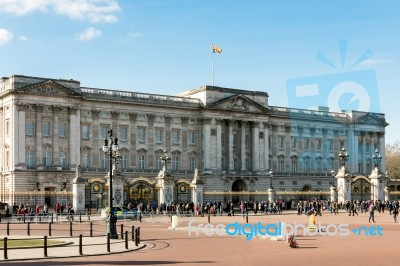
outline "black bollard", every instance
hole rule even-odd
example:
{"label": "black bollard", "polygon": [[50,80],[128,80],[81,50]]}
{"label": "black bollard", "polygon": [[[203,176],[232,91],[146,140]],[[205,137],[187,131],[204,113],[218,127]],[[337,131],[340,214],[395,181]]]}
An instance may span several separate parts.
{"label": "black bollard", "polygon": [[246,223],[248,223],[248,212],[246,212]]}
{"label": "black bollard", "polygon": [[128,231],[125,231],[125,249],[128,249]]}
{"label": "black bollard", "polygon": [[124,239],[123,232],[123,224],[119,225],[121,226],[121,239]]}
{"label": "black bollard", "polygon": [[71,221],[70,224],[70,237],[74,236],[73,235],[73,229],[72,226],[73,228],[73,224]]}
{"label": "black bollard", "polygon": [[8,255],[7,250],[8,252],[7,243],[7,237],[4,237],[4,246],[3,244],[4,248],[4,259],[8,259]]}
{"label": "black bollard", "polygon": [[93,237],[93,224],[91,221],[90,226],[90,237]]}
{"label": "black bollard", "polygon": [[83,255],[82,246],[82,234],[80,234],[79,237],[79,254],[82,255]]}
{"label": "black bollard", "polygon": [[135,233],[134,229],[135,231],[135,227],[133,225],[132,227],[132,234],[131,239],[132,237],[132,243],[134,241]]}
{"label": "black bollard", "polygon": [[138,246],[138,229],[135,229],[135,246]]}
{"label": "black bollard", "polygon": [[140,211],[139,216],[139,221],[141,224],[142,219],[142,215]]}
{"label": "black bollard", "polygon": [[25,223],[25,212],[23,215],[23,223]]}
{"label": "black bollard", "polygon": [[47,236],[44,236],[44,257],[48,257],[47,248]]}
{"label": "black bollard", "polygon": [[30,222],[28,222],[27,225],[27,235],[30,236]]}
{"label": "black bollard", "polygon": [[79,215],[79,223],[82,223],[82,216],[80,212]]}
{"label": "black bollard", "polygon": [[137,235],[138,240],[138,244],[140,244],[140,227],[138,227],[138,233],[137,231],[138,237]]}
{"label": "black bollard", "polygon": [[51,236],[52,236],[52,229],[51,231],[52,228],[51,227],[52,223],[50,222],[49,223],[48,235]]}
{"label": "black bollard", "polygon": [[209,211],[208,214],[208,223],[210,223],[210,216],[211,216]]}
{"label": "black bollard", "polygon": [[110,233],[107,233],[107,252],[111,252],[110,247]]}
{"label": "black bollard", "polygon": [[51,223],[55,222],[54,221],[54,217],[52,212],[51,214]]}

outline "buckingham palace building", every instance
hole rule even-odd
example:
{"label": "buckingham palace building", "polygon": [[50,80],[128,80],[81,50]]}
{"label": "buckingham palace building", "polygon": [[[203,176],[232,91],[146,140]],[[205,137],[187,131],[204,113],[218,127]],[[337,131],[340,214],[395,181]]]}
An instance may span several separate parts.
{"label": "buckingham palace building", "polygon": [[[15,75],[0,79],[1,116],[0,129],[0,201],[10,204],[46,204],[53,206],[58,202],[63,203],[72,202],[74,179],[84,183],[85,208],[107,206],[107,179],[110,163],[115,164],[116,200],[121,206],[131,202],[154,202],[158,203],[191,201],[194,188],[199,188],[197,198],[200,202],[218,201],[267,200],[272,188],[276,199],[292,199],[297,200],[313,198],[329,199],[331,187],[337,184],[335,176],[341,166],[338,155],[344,147],[348,155],[345,166],[351,178],[352,199],[370,199],[372,185],[370,176],[376,166],[372,159],[374,152],[378,150],[380,155],[379,168],[381,173],[385,173],[385,128],[387,124],[384,114],[356,111],[330,112],[327,107],[310,110],[270,106],[268,92],[205,86],[186,91],[174,96],[151,94],[95,88],[81,87],[80,82],[72,79],[56,79]],[[113,161],[103,152],[104,140],[109,137],[110,129],[118,140],[118,159]],[[161,183],[163,169],[165,179]]]}

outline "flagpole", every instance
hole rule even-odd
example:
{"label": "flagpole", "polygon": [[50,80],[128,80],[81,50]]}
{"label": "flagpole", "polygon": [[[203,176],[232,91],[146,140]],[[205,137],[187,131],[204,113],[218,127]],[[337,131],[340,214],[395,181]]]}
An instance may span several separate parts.
{"label": "flagpole", "polygon": [[212,86],[214,86],[214,62],[213,53],[214,55],[213,46],[213,42],[212,44],[211,54],[212,58]]}

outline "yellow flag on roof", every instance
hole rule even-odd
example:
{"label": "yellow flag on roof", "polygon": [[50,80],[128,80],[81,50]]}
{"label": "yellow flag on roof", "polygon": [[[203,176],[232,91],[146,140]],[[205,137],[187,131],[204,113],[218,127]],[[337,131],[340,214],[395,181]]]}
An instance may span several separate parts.
{"label": "yellow flag on roof", "polygon": [[212,52],[215,53],[222,53],[222,49],[219,47],[215,45],[212,45]]}

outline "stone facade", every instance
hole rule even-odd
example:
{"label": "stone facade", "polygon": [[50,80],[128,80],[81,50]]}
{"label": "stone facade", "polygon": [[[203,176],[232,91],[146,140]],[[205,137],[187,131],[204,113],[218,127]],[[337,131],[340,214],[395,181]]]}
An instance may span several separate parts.
{"label": "stone facade", "polygon": [[[0,201],[9,203],[50,204],[72,200],[72,186],[76,167],[81,164],[83,177],[86,181],[87,204],[104,199],[99,191],[106,191],[108,158],[101,150],[109,128],[118,136],[121,159],[118,164],[124,179],[124,202],[139,200],[158,201],[156,177],[162,167],[161,153],[167,148],[171,158],[169,168],[175,184],[173,199],[183,202],[191,200],[191,184],[196,168],[201,173],[203,200],[268,200],[268,189],[272,184],[276,193],[275,198],[300,198],[306,194],[329,198],[330,188],[334,181],[331,173],[332,169],[339,169],[338,153],[344,145],[350,156],[345,168],[353,175],[369,176],[373,167],[371,156],[377,148],[383,157],[380,168],[385,173],[385,129],[387,125],[384,114],[351,111],[340,113],[329,112],[324,109],[314,111],[270,106],[267,92],[252,91],[206,86],[184,92],[176,96],[159,95],[81,87],[77,80],[51,79],[16,75],[0,80],[1,97],[0,146],[1,171],[0,184]],[[268,172],[272,169],[274,173],[272,178]]]}

